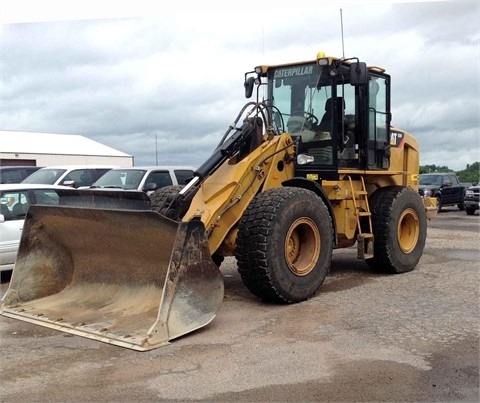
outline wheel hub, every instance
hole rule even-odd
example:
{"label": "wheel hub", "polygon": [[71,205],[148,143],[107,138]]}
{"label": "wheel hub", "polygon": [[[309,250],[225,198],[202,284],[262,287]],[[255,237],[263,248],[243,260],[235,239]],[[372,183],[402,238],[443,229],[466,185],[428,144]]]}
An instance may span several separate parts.
{"label": "wheel hub", "polygon": [[402,214],[400,218],[397,230],[397,236],[400,249],[405,253],[409,253],[413,251],[418,242],[419,236],[419,219],[417,214],[415,210],[411,208],[407,208]]}
{"label": "wheel hub", "polygon": [[320,254],[320,234],[317,226],[314,221],[306,217],[298,218],[290,227],[285,238],[285,258],[289,268],[292,273],[298,276],[304,276],[310,273],[315,266]]}

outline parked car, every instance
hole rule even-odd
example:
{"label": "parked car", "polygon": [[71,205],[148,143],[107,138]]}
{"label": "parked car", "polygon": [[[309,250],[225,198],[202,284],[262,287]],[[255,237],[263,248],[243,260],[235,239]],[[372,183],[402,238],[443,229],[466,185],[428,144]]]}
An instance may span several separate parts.
{"label": "parked car", "polygon": [[118,168],[110,170],[90,186],[91,188],[108,189],[140,190],[150,194],[155,190],[170,185],[185,185],[189,179],[193,177],[195,171],[195,167],[185,166],[137,166],[139,167]]}
{"label": "parked car", "polygon": [[29,176],[20,183],[27,184],[40,184],[61,185],[75,187],[75,188],[89,186],[104,174],[113,168],[118,168],[115,166],[91,165],[67,165],[63,166],[51,166],[42,168]]}
{"label": "parked car", "polygon": [[45,185],[5,184],[4,184],[0,186],[0,271],[4,271],[13,269],[26,213],[31,204],[39,203],[54,204],[58,203],[58,196],[56,192],[57,186]]}
{"label": "parked car", "polygon": [[468,215],[474,215],[475,211],[479,209],[480,199],[480,185],[477,185],[479,184],[468,187],[466,190],[464,198],[464,203],[467,216]]}
{"label": "parked car", "polygon": [[13,269],[19,245],[25,217],[30,206],[38,204],[46,205],[79,206],[83,207],[146,210],[150,210],[150,198],[143,192],[113,192],[88,190],[80,190],[65,186],[34,184],[2,184],[0,188],[0,272]]}
{"label": "parked car", "polygon": [[38,170],[43,167],[35,166],[0,166],[0,184],[16,183],[20,183],[27,177]]}
{"label": "parked car", "polygon": [[465,187],[462,186],[457,176],[453,173],[428,173],[424,174],[421,174],[419,180],[419,195],[426,197],[437,197],[437,210],[440,211],[444,206],[457,205],[460,210],[464,210],[464,201]]}

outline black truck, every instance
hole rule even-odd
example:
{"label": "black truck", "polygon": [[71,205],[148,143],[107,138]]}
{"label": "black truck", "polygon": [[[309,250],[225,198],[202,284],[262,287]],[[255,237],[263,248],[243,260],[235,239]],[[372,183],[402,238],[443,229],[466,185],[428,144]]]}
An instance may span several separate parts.
{"label": "black truck", "polygon": [[468,215],[474,215],[476,209],[477,211],[480,207],[480,185],[476,184],[467,188],[466,191],[464,201],[466,213]]}
{"label": "black truck", "polygon": [[430,197],[437,197],[437,208],[439,212],[444,206],[457,205],[460,210],[464,210],[465,208],[464,202],[465,188],[460,182],[457,176],[453,173],[426,173],[420,175],[419,186],[419,192],[421,196]]}

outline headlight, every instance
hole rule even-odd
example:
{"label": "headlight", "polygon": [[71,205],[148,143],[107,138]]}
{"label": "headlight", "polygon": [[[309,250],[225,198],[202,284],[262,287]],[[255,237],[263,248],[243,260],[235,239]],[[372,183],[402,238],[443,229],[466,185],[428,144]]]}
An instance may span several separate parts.
{"label": "headlight", "polygon": [[314,157],[309,155],[303,154],[299,154],[297,157],[297,164],[300,165],[304,165],[310,163],[314,161]]}
{"label": "headlight", "polygon": [[425,189],[424,192],[424,197],[430,197],[432,194],[431,190],[429,189]]}
{"label": "headlight", "polygon": [[466,192],[467,195],[473,195],[474,194],[473,190],[471,190],[467,189]]}

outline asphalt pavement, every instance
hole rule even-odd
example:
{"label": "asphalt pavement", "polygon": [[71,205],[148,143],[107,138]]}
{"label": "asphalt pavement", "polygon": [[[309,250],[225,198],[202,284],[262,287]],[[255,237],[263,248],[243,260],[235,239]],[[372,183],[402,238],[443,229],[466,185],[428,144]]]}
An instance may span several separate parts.
{"label": "asphalt pavement", "polygon": [[[225,278],[225,299],[217,316],[208,326],[181,338],[164,347],[146,352],[137,352],[0,316],[0,340],[2,355],[0,366],[0,402],[50,401],[78,402],[201,401],[322,401],[408,401],[479,402],[480,218],[478,211],[472,217],[453,207],[444,209],[435,220],[430,221],[424,254],[415,271],[399,275],[382,275],[371,271],[363,261],[357,260],[355,248],[334,251],[331,271],[320,291],[313,299],[294,305],[271,305],[259,301],[243,286],[233,258],[227,259],[220,267]],[[4,294],[8,286],[7,281],[0,286],[0,296]]]}

